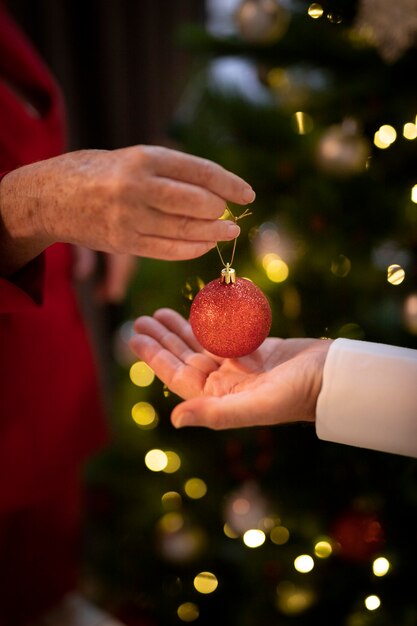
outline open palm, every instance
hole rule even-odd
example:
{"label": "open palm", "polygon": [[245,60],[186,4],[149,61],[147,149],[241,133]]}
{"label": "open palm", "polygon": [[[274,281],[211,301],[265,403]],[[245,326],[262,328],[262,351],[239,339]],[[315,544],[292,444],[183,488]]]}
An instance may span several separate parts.
{"label": "open palm", "polygon": [[131,341],[131,346],[136,355],[147,363],[171,391],[186,400],[173,409],[172,420],[175,426],[199,425],[217,429],[304,420],[314,420],[316,401],[321,385],[321,374],[329,342],[315,339],[290,339],[268,338],[253,354],[237,359],[226,359],[215,356],[204,350],[196,339],[189,324],[181,315],[170,309],[159,309],[152,317],[144,316],[137,319],[135,323],[136,334]]}

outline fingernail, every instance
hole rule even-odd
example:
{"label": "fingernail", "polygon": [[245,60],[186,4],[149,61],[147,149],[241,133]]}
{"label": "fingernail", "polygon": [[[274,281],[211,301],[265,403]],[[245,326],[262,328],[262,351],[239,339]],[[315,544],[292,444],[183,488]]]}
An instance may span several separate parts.
{"label": "fingernail", "polygon": [[242,198],[244,202],[250,203],[253,202],[256,196],[255,192],[254,191],[251,187],[246,187],[242,194]]}
{"label": "fingernail", "polygon": [[177,416],[175,420],[174,425],[176,428],[180,428],[184,426],[192,426],[194,422],[194,415],[188,411]]}
{"label": "fingernail", "polygon": [[240,228],[237,224],[231,223],[227,226],[226,232],[227,236],[231,238],[233,238],[237,237],[240,233]]}

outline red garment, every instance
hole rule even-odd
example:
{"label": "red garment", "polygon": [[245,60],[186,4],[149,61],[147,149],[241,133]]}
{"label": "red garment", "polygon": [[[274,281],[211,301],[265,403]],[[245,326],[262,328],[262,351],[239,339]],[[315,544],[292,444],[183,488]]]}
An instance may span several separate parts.
{"label": "red garment", "polygon": [[[105,441],[105,425],[92,355],[72,285],[72,248],[63,244],[56,244],[8,280],[0,279],[0,625],[23,624],[22,606],[29,616],[33,598],[33,611],[43,608],[69,586],[74,564],[63,546],[61,558],[57,558],[56,546],[60,544],[69,545],[76,535],[79,515],[79,472],[82,461]],[[62,153],[66,145],[64,111],[61,95],[51,75],[0,4],[0,172]],[[10,553],[13,559],[13,568],[7,563]]]}

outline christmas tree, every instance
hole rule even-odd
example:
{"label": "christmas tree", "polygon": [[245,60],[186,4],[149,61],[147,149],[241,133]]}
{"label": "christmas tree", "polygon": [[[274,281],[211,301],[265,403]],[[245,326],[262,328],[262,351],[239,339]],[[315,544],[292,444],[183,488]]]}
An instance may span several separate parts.
{"label": "christmas tree", "polygon": [[[134,318],[166,305],[188,316],[191,302],[202,286],[217,276],[222,266],[216,250],[199,260],[173,264],[144,259],[125,304],[124,317],[115,335],[117,391],[114,403],[114,444],[89,467],[90,502],[87,531],[85,590],[130,624],[222,623],[243,626],[339,624],[349,626],[417,625],[417,604],[414,581],[416,565],[417,463],[412,459],[318,441],[313,428],[304,424],[223,432],[194,429],[174,430],[168,418],[178,399],[167,391],[145,364],[134,360],[127,346]],[[207,28],[187,27],[180,40],[194,55],[195,67],[170,129],[171,137],[181,149],[218,161],[250,182],[257,193],[252,215],[242,220],[234,265],[239,274],[253,280],[266,294],[272,306],[272,336],[348,337],[417,348],[417,134],[415,73],[416,63],[417,3],[413,0],[310,3],[272,0],[241,0],[219,15],[213,10]],[[221,254],[230,257],[231,249],[225,246]],[[239,333],[231,318],[230,332]]]}

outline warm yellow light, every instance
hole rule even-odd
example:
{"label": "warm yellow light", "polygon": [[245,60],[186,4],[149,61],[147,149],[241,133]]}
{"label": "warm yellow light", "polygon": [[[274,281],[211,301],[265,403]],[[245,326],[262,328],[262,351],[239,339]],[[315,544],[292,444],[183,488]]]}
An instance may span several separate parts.
{"label": "warm yellow light", "polygon": [[181,496],[178,492],[174,491],[169,491],[164,494],[161,498],[161,502],[163,506],[166,510],[175,510],[180,509],[182,504],[182,500]]}
{"label": "warm yellow light", "polygon": [[288,581],[283,581],[277,585],[277,605],[280,611],[281,611],[287,615],[294,616],[300,614],[309,608],[315,602],[315,593],[310,589],[306,589],[299,587]]}
{"label": "warm yellow light", "polygon": [[183,527],[184,523],[184,519],[180,513],[174,512],[170,512],[163,515],[159,522],[159,527],[165,532],[171,533],[175,533],[179,531]]}
{"label": "warm yellow light", "polygon": [[129,374],[132,382],[136,385],[142,387],[148,386],[154,381],[155,375],[153,371],[144,361],[139,361],[132,364]]}
{"label": "warm yellow light", "polygon": [[277,545],[282,545],[288,542],[290,535],[289,531],[286,527],[282,526],[275,526],[270,533],[270,538],[273,543]]}
{"label": "warm yellow light", "polygon": [[330,556],[332,554],[333,550],[332,546],[330,542],[326,540],[321,540],[316,543],[314,547],[314,551],[317,557],[322,558],[326,558]]}
{"label": "warm yellow light", "polygon": [[294,127],[297,134],[304,135],[311,131],[313,127],[313,121],[310,115],[309,115],[304,112],[298,111],[292,117]]}
{"label": "warm yellow light", "polygon": [[184,486],[184,489],[187,496],[193,499],[198,499],[203,498],[207,491],[206,483],[202,480],[198,478],[192,478],[187,480]]}
{"label": "warm yellow light", "polygon": [[267,277],[273,282],[279,283],[284,282],[287,278],[289,274],[289,269],[287,264],[281,259],[274,259],[267,264],[266,271]]}
{"label": "warm yellow light", "polygon": [[378,577],[381,577],[387,574],[390,568],[390,562],[384,557],[377,557],[373,562],[372,568],[373,570],[374,575]]}
{"label": "warm yellow light", "polygon": [[156,472],[162,471],[166,466],[168,461],[167,456],[162,450],[158,449],[152,449],[146,454],[145,459],[145,464],[149,470]]}
{"label": "warm yellow light", "polygon": [[417,203],[417,184],[416,184],[412,187],[411,194],[411,200],[415,203]]}
{"label": "warm yellow light", "polygon": [[152,428],[156,426],[158,422],[158,418],[155,410],[153,406],[147,402],[137,402],[132,408],[131,413],[132,417],[136,424],[143,428]]}
{"label": "warm yellow light", "polygon": [[166,473],[175,473],[180,468],[181,464],[181,460],[179,456],[176,452],[172,451],[165,451],[166,457],[167,457],[167,461],[166,465],[163,470]]}
{"label": "warm yellow light", "polygon": [[313,558],[309,555],[303,554],[305,555],[299,555],[294,561],[294,566],[297,571],[301,573],[307,573],[311,571],[314,567],[314,562]]}
{"label": "warm yellow light", "polygon": [[311,18],[316,19],[320,18],[323,14],[323,9],[321,5],[317,3],[313,3],[309,6],[308,10],[308,14]]}
{"label": "warm yellow light", "polygon": [[371,611],[375,610],[380,607],[381,602],[379,597],[375,595],[371,595],[366,598],[364,602],[367,609]]}
{"label": "warm yellow light", "polygon": [[390,144],[383,141],[380,135],[379,131],[376,131],[374,135],[374,143],[376,147],[380,149],[384,149],[388,148]]}
{"label": "warm yellow light", "polygon": [[225,535],[229,538],[234,539],[238,538],[239,536],[226,522],[223,527],[223,531]]}
{"label": "warm yellow light", "polygon": [[218,581],[215,575],[210,572],[205,571],[198,574],[194,579],[194,586],[197,591],[203,594],[208,594],[213,592],[217,589],[218,585]]}
{"label": "warm yellow light", "polygon": [[262,261],[263,268],[266,270],[269,264],[273,261],[280,260],[280,256],[275,253],[268,253],[263,256]]}
{"label": "warm yellow light", "polygon": [[185,622],[191,622],[195,620],[199,617],[199,610],[198,606],[194,603],[190,602],[185,602],[179,606],[177,610],[177,614],[180,619]]}
{"label": "warm yellow light", "polygon": [[260,546],[264,543],[266,538],[265,534],[262,530],[256,529],[249,529],[244,533],[243,537],[243,541],[246,546],[251,548],[255,548]]}
{"label": "warm yellow light", "polygon": [[403,135],[406,139],[411,140],[416,139],[417,137],[417,125],[410,122],[404,125],[403,130]]}
{"label": "warm yellow light", "polygon": [[387,269],[387,280],[390,284],[395,285],[399,285],[404,281],[405,277],[405,271],[401,266],[396,264],[391,264]]}
{"label": "warm yellow light", "polygon": [[351,262],[349,258],[341,254],[331,262],[331,272],[335,275],[339,277],[346,277],[349,273],[351,269]]}
{"label": "warm yellow light", "polygon": [[268,72],[267,77],[268,84],[275,89],[279,89],[288,86],[289,81],[288,80],[288,76],[285,70],[277,67],[278,68],[273,68]]}
{"label": "warm yellow light", "polygon": [[391,144],[395,141],[397,137],[397,133],[394,127],[390,125],[386,124],[387,125],[382,125],[379,129],[379,135],[381,139],[382,142],[386,144]]}

